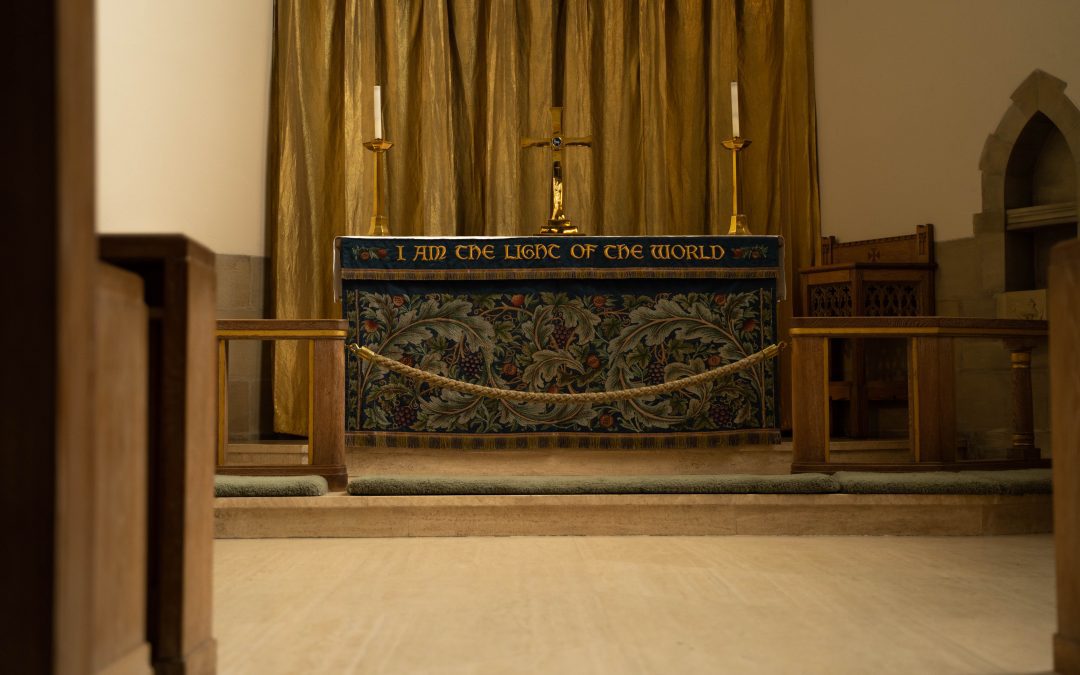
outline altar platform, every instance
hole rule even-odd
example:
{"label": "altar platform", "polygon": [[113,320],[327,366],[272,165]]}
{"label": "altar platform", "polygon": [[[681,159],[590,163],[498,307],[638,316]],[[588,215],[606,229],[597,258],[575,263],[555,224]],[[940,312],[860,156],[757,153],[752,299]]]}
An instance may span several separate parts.
{"label": "altar platform", "polygon": [[400,537],[623,535],[888,535],[985,536],[1052,532],[1052,496],[1044,492],[1019,493],[949,494],[825,492],[821,493],[681,494],[498,494],[359,496],[336,493],[315,497],[254,497],[215,499],[215,536],[219,538]]}

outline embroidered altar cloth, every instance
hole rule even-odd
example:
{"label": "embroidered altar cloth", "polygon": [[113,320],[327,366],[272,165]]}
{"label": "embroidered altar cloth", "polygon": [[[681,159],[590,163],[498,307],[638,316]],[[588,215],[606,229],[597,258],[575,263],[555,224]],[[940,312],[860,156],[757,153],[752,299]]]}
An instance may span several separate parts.
{"label": "embroidered altar cloth", "polygon": [[[343,315],[349,325],[348,342],[356,342],[397,361],[440,375],[497,388],[569,393],[624,389],[658,383],[698,373],[742,359],[776,342],[776,303],[783,288],[783,243],[780,237],[669,236],[665,237],[339,237],[334,244]],[[711,445],[778,442],[776,362],[767,361],[731,376],[670,394],[604,404],[510,402],[439,389],[384,370],[346,352],[346,444],[420,448],[600,448],[707,447]]]}

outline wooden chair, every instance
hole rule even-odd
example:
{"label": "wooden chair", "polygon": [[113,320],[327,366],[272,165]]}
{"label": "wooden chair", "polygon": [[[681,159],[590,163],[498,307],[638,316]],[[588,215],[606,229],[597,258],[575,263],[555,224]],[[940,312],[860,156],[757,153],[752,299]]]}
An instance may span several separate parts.
{"label": "wooden chair", "polygon": [[[840,243],[834,236],[821,238],[820,265],[800,270],[802,306],[806,315],[812,317],[843,317],[930,316],[936,313],[934,284],[933,225],[916,225],[915,234],[896,237]],[[843,430],[852,438],[865,438],[870,432],[870,410],[872,406],[901,405],[907,400],[907,388],[900,365],[889,363],[873,372],[867,372],[868,348],[875,363],[902,361],[901,343],[897,341],[867,343],[863,340],[833,341],[831,360],[834,365],[830,386],[830,401],[840,405],[829,405],[837,419],[830,427]]]}

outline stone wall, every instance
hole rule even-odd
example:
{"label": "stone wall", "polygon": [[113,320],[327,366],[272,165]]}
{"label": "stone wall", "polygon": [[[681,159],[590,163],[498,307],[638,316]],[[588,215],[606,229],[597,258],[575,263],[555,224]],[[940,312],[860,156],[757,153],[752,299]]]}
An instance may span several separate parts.
{"label": "stone wall", "polygon": [[[1004,456],[1011,443],[1012,428],[1011,379],[1009,353],[1000,340],[965,340],[957,340],[956,362],[957,422],[962,455],[972,459]],[[1009,314],[1004,302],[1011,295],[1005,291],[1004,232],[983,232],[973,237],[942,242],[935,244],[935,255],[938,266],[936,285],[937,314],[944,316],[987,318],[1046,318],[1042,316]],[[1049,393],[1046,345],[1034,349],[1032,356],[1033,395],[1036,444],[1049,457]]]}
{"label": "stone wall", "polygon": [[[270,380],[271,366],[271,342],[237,341],[229,343],[228,424],[230,440],[251,440],[270,437],[273,433],[273,406]],[[218,291],[217,312],[219,319],[255,319],[268,318],[271,309],[268,274],[269,262],[267,258],[256,256],[219,254],[216,258],[217,284]]]}

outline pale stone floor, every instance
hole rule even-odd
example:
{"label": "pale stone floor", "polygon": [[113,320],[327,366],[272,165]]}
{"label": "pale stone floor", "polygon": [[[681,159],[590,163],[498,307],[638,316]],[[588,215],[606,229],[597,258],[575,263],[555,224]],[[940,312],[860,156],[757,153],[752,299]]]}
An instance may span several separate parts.
{"label": "pale stone floor", "polygon": [[1007,537],[567,537],[216,540],[214,625],[221,673],[1003,673],[1047,673],[1051,667],[1051,637],[1055,628],[1053,544],[1049,534]]}

